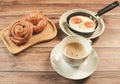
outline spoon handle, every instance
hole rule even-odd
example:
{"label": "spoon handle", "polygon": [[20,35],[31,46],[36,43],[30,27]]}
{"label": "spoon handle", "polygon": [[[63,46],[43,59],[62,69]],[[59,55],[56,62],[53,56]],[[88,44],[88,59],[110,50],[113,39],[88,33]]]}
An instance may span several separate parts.
{"label": "spoon handle", "polygon": [[112,3],[102,9],[98,11],[96,17],[97,15],[100,16],[107,12],[111,10],[119,5],[120,5],[119,1],[116,1]]}

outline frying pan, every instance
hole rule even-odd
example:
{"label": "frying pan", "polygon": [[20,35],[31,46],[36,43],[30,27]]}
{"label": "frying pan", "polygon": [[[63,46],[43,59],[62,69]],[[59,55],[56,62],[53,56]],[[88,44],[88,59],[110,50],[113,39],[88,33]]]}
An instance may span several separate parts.
{"label": "frying pan", "polygon": [[[89,34],[94,32],[99,26],[99,19],[97,19],[101,17],[100,16],[107,12],[120,5],[120,3],[117,1],[116,1],[112,3],[102,9],[98,11],[96,15],[93,15],[87,12],[80,11],[72,13],[73,14],[68,15],[66,19],[66,23],[69,29],[73,31],[73,32],[80,33]],[[70,18],[74,16],[84,16],[89,18],[95,23],[95,27],[93,31],[88,31],[84,32],[72,27],[69,25],[69,20],[72,19]],[[86,11],[88,11],[87,9]]]}

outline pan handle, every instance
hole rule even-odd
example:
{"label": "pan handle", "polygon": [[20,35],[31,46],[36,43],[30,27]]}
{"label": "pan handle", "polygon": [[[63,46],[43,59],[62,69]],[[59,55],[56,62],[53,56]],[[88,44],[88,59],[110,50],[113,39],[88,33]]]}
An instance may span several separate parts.
{"label": "pan handle", "polygon": [[100,16],[107,12],[120,5],[119,1],[116,1],[112,3],[102,9],[97,12],[96,16]]}

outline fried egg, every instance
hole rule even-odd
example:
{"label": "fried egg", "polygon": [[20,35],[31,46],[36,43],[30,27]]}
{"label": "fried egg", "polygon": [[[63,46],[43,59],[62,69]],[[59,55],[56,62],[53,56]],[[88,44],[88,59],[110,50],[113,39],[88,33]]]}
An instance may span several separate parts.
{"label": "fried egg", "polygon": [[71,17],[69,21],[69,24],[72,29],[82,32],[90,32],[94,31],[94,30],[96,26],[95,22],[93,20],[88,17],[84,16],[73,16],[75,17]]}

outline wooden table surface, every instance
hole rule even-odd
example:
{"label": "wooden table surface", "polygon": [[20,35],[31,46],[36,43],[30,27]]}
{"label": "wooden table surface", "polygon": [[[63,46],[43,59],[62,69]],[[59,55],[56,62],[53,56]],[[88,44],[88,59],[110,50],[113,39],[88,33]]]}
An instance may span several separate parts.
{"label": "wooden table surface", "polygon": [[64,32],[60,29],[58,21],[59,21],[61,15],[65,12],[72,9],[78,9],[80,8],[90,10],[94,12],[96,12],[107,5],[108,4],[113,2],[115,0],[0,0],[0,30],[1,30],[9,26],[13,22],[18,20],[25,14],[35,10],[38,10],[50,18],[56,26],[58,30],[58,34],[57,35],[53,40],[43,43],[39,43],[29,48],[17,55],[13,55],[9,52],[4,44],[0,38],[0,84],[105,84],[120,84],[120,7],[118,7],[100,17],[104,19],[105,25],[105,30],[101,36],[94,40],[93,46],[94,48],[97,52],[99,59],[99,63],[96,71],[89,77],[85,79],[76,81],[67,79],[61,76],[55,72],[50,63],[50,54],[55,45],[59,43],[63,38],[67,36]]}

